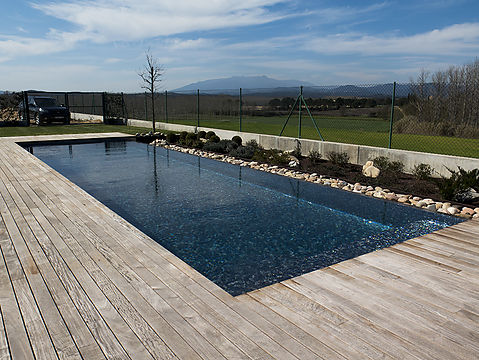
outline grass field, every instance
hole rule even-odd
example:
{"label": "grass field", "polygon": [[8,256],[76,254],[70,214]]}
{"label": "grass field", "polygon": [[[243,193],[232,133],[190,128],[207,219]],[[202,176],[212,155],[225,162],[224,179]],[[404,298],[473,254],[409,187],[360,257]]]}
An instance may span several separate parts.
{"label": "grass field", "polygon": [[71,125],[61,125],[41,126],[19,127],[0,127],[0,136],[4,137],[11,136],[25,136],[44,135],[67,134],[92,133],[119,132],[130,134],[134,134],[138,132],[143,132],[150,131],[150,129],[119,125],[88,124],[73,124]]}
{"label": "grass field", "polygon": [[[362,117],[345,117],[325,118],[317,117],[315,119],[323,137],[327,141],[382,147],[388,147],[389,139],[389,122],[381,119]],[[479,158],[479,139],[468,139],[452,137],[408,134],[393,134],[391,148],[416,151]],[[89,133],[108,132],[121,132],[131,134],[138,132],[150,131],[149,129],[116,125],[90,124],[77,124],[71,125],[16,127],[0,127],[0,136],[44,135],[57,134]],[[244,116],[242,123],[242,131],[246,132],[278,135],[286,119],[285,117],[259,117]],[[239,130],[239,122],[237,117],[211,117],[207,118],[200,118],[200,126],[214,128],[230,130]],[[320,140],[319,136],[309,117],[305,114],[302,120],[301,133],[302,138]],[[283,133],[283,136],[298,137],[298,115],[291,118]],[[169,118],[170,123],[197,125],[197,119],[191,116],[187,119]]]}
{"label": "grass field", "polygon": [[[338,117],[330,118],[314,117],[323,138],[327,141],[382,147],[389,147],[389,122],[382,119],[363,117]],[[392,134],[392,148],[415,151],[459,156],[479,158],[479,139],[469,139],[453,137],[409,134]],[[251,117],[245,116],[242,122],[242,131],[247,132],[278,135],[287,117]],[[237,117],[210,117],[208,118],[200,118],[200,126],[230,130],[239,130],[239,122]],[[319,140],[320,138],[313,124],[308,115],[304,114],[302,119],[301,134],[302,138]],[[298,118],[297,114],[292,116],[283,133],[283,136],[298,137]],[[183,119],[169,118],[169,122],[178,124],[193,125],[197,124],[196,118]]]}

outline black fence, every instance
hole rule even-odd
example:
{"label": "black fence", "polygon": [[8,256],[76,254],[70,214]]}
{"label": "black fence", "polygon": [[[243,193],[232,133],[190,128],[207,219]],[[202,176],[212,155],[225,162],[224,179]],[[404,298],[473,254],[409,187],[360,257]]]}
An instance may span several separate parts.
{"label": "black fence", "polygon": [[[153,103],[156,122],[160,122],[213,128],[338,142],[479,158],[479,85],[455,86],[420,81],[416,83],[398,84],[394,83],[269,89],[196,90],[177,92],[164,92],[155,94],[153,102],[148,92],[132,94],[96,92],[47,92],[29,91],[22,94],[0,94],[0,108],[3,124],[12,123],[11,119],[15,118],[17,103],[24,101],[30,96],[49,96],[70,109],[74,119],[88,118],[88,115],[97,116],[105,123],[126,124],[128,119],[153,121]],[[22,123],[27,126],[29,120]]]}

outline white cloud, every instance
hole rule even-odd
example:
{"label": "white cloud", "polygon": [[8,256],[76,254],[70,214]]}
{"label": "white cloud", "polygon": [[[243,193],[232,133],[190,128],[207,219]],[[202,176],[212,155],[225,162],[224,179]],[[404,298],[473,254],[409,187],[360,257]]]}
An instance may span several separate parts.
{"label": "white cloud", "polygon": [[67,21],[78,26],[80,32],[93,41],[99,42],[120,41],[128,41],[161,36],[166,36],[195,31],[209,30],[266,23],[282,18],[284,15],[270,11],[269,6],[285,2],[285,0],[184,0],[180,1],[164,0],[94,0],[71,0],[67,2],[43,4],[37,3],[32,6],[48,15]]}
{"label": "white cloud", "polygon": [[465,23],[463,24],[458,24],[424,33],[408,36],[375,36],[355,34],[342,34],[330,35],[320,38],[315,38],[303,46],[306,48],[311,49],[316,52],[326,54],[358,54],[375,56],[376,55],[402,54],[423,55],[458,55],[460,56],[477,54],[479,50],[479,23]]}

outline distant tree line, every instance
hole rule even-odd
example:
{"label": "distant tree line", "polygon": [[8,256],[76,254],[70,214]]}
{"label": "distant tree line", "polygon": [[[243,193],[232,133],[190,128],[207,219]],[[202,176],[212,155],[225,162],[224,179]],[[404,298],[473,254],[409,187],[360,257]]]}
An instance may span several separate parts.
{"label": "distant tree line", "polygon": [[416,80],[411,81],[411,94],[409,104],[404,110],[405,117],[395,125],[395,129],[400,132],[467,137],[479,137],[479,60],[477,59],[472,63],[460,66],[452,66],[443,71],[438,71],[432,74],[422,70]]}

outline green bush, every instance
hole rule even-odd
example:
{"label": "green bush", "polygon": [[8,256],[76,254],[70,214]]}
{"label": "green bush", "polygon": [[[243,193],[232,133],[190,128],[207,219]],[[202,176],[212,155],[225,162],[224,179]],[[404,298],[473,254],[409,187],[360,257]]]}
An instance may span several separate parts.
{"label": "green bush", "polygon": [[252,159],[256,161],[263,162],[270,164],[277,165],[285,165],[289,163],[290,159],[289,154],[276,149],[271,149],[267,150],[259,149],[254,152]]}
{"label": "green bush", "polygon": [[242,141],[241,137],[237,136],[233,136],[233,138],[231,140],[237,144],[238,146],[242,145]]}
{"label": "green bush", "polygon": [[232,140],[231,141],[225,140],[228,142],[226,148],[226,153],[229,153],[239,147],[239,146],[236,142]]}
{"label": "green bush", "polygon": [[179,135],[174,133],[169,133],[166,135],[166,139],[169,144],[175,144],[177,143],[179,139]]}
{"label": "green bush", "polygon": [[210,137],[210,141],[206,142],[203,147],[204,150],[209,151],[221,153],[227,153],[227,151],[228,145],[232,142],[229,140],[220,140],[216,142],[215,141],[211,141],[212,137],[211,139]]}
{"label": "green bush", "polygon": [[200,139],[206,138],[206,132],[204,131],[199,131],[197,135],[197,138]]}
{"label": "green bush", "polygon": [[458,172],[450,169],[447,170],[452,174],[449,178],[443,178],[443,181],[439,185],[440,192],[444,198],[448,200],[465,201],[464,199],[458,199],[458,196],[466,191],[471,188],[477,191],[479,190],[479,169],[475,169],[468,171],[458,167]]}
{"label": "green bush", "polygon": [[398,161],[394,161],[390,163],[387,169],[387,171],[388,171],[395,174],[403,173],[404,171],[404,165],[402,162]]}
{"label": "green bush", "polygon": [[216,136],[215,132],[211,131],[209,131],[205,134],[205,138],[208,139],[212,138],[210,137]]}
{"label": "green bush", "polygon": [[252,139],[253,140],[249,140],[245,145],[248,147],[252,148],[256,150],[263,149],[263,147],[258,144],[256,140]]}
{"label": "green bush", "polygon": [[391,162],[387,157],[381,156],[377,157],[373,160],[374,166],[381,170],[384,173],[389,173],[390,175],[402,173],[404,172],[404,165],[403,163],[399,161],[395,161]]}
{"label": "green bush", "polygon": [[339,153],[341,152],[337,152],[331,151],[333,152],[328,152],[326,156],[327,156],[328,160],[332,162],[334,164],[341,165],[345,165],[349,163],[349,155],[345,152]]}
{"label": "green bush", "polygon": [[378,168],[379,170],[383,171],[387,170],[388,166],[389,166],[390,162],[388,158],[384,156],[380,156],[373,159],[374,166]]}
{"label": "green bush", "polygon": [[295,149],[291,152],[291,155],[297,158],[297,159],[301,159],[302,157],[302,152],[301,145],[300,141],[297,141]]}
{"label": "green bush", "polygon": [[414,177],[420,180],[426,180],[432,177],[433,169],[430,165],[422,163],[421,164],[415,165],[413,171],[413,173]]}
{"label": "green bush", "polygon": [[179,137],[180,135],[180,140],[185,140],[188,134],[189,133],[185,131],[181,131]]}
{"label": "green bush", "polygon": [[186,137],[184,141],[186,146],[193,146],[194,142],[195,144],[197,140],[197,134],[193,133],[187,133]]}
{"label": "green bush", "polygon": [[237,158],[248,159],[252,159],[253,156],[255,152],[255,148],[248,146],[238,146],[237,148],[230,151],[229,155]]}
{"label": "green bush", "polygon": [[315,150],[311,150],[309,153],[308,157],[311,162],[311,163],[316,164],[320,163],[321,159],[321,155],[319,151]]}
{"label": "green bush", "polygon": [[208,138],[208,142],[212,142],[217,143],[221,140],[220,139],[217,135],[214,135]]}

